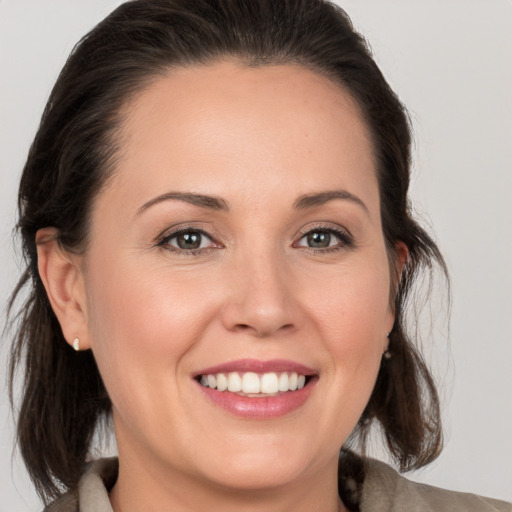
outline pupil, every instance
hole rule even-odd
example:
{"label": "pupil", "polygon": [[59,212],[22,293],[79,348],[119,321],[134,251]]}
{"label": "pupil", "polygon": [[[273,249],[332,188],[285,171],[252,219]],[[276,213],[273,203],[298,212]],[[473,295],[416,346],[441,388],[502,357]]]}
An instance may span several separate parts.
{"label": "pupil", "polygon": [[318,247],[322,248],[330,246],[331,237],[330,233],[326,232],[313,232],[307,235],[308,245],[311,247]]}
{"label": "pupil", "polygon": [[177,236],[177,242],[178,246],[182,249],[196,249],[200,247],[201,243],[201,234],[196,232],[186,232],[188,233],[183,233]]}

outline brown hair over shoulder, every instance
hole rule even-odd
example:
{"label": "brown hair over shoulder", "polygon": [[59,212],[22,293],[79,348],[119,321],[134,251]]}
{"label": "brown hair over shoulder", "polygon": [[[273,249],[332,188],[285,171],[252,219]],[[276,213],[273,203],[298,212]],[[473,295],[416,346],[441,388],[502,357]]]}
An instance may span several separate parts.
{"label": "brown hair over shoulder", "polygon": [[412,217],[408,201],[411,131],[406,111],[376,65],[363,38],[354,29],[345,11],[328,2],[319,0],[133,0],[121,5],[82,39],[73,50],[52,91],[25,165],[19,192],[19,228],[27,265],[10,302],[11,317],[25,288],[29,295],[15,318],[17,329],[11,353],[11,401],[17,369],[23,370],[22,398],[17,418],[17,440],[25,463],[40,495],[46,500],[76,486],[84,467],[99,420],[110,414],[111,404],[91,352],[76,353],[66,344],[38,273],[35,234],[41,227],[57,227],[60,243],[70,251],[86,251],[91,204],[112,173],[120,143],[116,137],[121,120],[122,106],[153,79],[175,67],[205,64],[224,58],[233,58],[251,67],[296,63],[324,75],[348,91],[357,102],[372,136],[380,194],[383,231],[391,261],[397,242],[402,241],[408,247],[408,259],[392,298],[396,319],[390,338],[391,358],[383,360],[374,391],[351,439],[364,441],[374,420],[380,424],[390,452],[402,471],[424,466],[437,457],[441,446],[439,403],[434,381],[404,326],[404,305],[417,274],[439,264],[446,274],[445,263],[435,243]]}

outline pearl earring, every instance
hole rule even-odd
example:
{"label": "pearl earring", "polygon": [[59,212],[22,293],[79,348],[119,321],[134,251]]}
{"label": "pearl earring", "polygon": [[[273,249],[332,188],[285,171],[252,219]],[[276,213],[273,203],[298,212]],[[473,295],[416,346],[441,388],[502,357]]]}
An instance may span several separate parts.
{"label": "pearl earring", "polygon": [[80,341],[78,337],[75,337],[73,341],[72,345],[75,351],[79,351],[80,349]]}
{"label": "pearl earring", "polygon": [[388,338],[388,344],[383,354],[383,357],[388,360],[392,357],[392,355],[389,350],[389,337],[390,333],[389,331],[386,335],[386,338]]}

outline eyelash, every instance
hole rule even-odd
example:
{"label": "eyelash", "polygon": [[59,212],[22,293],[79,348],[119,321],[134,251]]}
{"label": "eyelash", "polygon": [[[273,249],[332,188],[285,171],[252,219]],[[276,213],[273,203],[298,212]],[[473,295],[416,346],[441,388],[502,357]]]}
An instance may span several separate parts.
{"label": "eyelash", "polygon": [[[190,226],[184,227],[163,236],[157,240],[157,246],[184,256],[199,256],[209,252],[214,249],[221,248],[224,246],[215,240],[216,239],[202,229]],[[312,253],[330,253],[345,249],[353,248],[355,244],[352,235],[348,232],[342,229],[331,226],[322,225],[318,225],[303,231],[297,241],[292,244],[292,247],[298,248],[302,248]],[[185,233],[194,233],[209,239],[213,245],[208,247],[193,249],[183,249],[170,245],[170,241]],[[317,248],[299,245],[297,244],[310,234],[315,232],[322,233],[326,233],[336,236],[340,241],[337,245],[321,248]]]}
{"label": "eyelash", "polygon": [[[202,229],[190,226],[187,227],[184,227],[163,236],[158,239],[157,246],[169,251],[174,252],[179,255],[188,256],[199,256],[211,251],[213,249],[224,247],[220,243],[216,242],[212,236]],[[185,233],[193,233],[198,234],[211,240],[213,246],[195,249],[183,249],[170,245],[170,241]]]}
{"label": "eyelash", "polygon": [[[316,254],[321,253],[323,254],[336,252],[345,249],[355,248],[354,240],[351,234],[347,231],[338,227],[335,227],[331,225],[316,225],[318,226],[311,227],[301,233],[299,240],[292,245],[295,247],[301,247],[309,252]],[[304,239],[307,235],[315,232],[320,233],[327,233],[335,236],[339,239],[339,243],[333,246],[329,246],[324,248],[317,248],[297,245],[300,241]]]}

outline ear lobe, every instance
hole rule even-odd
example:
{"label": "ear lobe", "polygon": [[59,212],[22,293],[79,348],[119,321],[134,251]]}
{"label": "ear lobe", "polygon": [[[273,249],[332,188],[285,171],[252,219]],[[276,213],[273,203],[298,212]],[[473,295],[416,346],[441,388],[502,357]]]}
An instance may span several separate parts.
{"label": "ear lobe", "polygon": [[71,253],[63,247],[58,238],[58,230],[54,228],[42,228],[36,234],[36,239],[38,259],[38,270],[53,310],[60,324],[64,336],[68,344],[73,345],[73,341],[77,336],[80,340],[80,349],[86,349],[90,348],[87,329],[85,301],[85,290],[83,284],[83,277],[80,265],[80,256]]}

